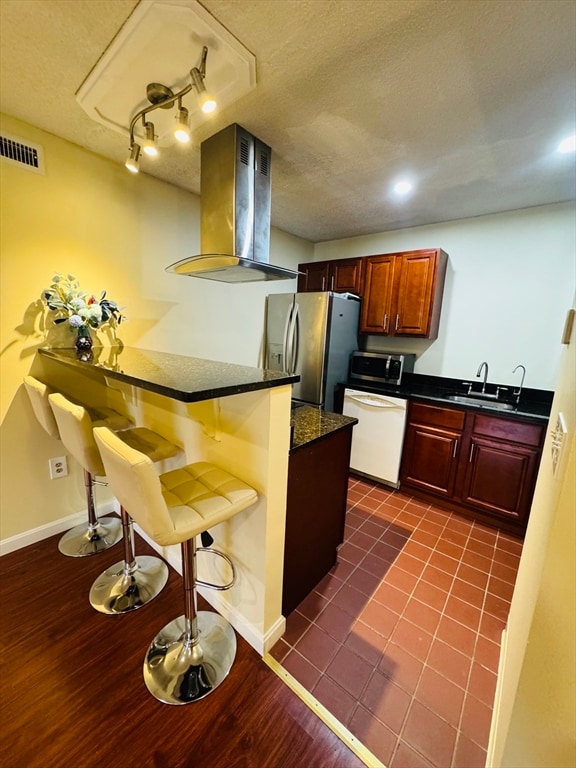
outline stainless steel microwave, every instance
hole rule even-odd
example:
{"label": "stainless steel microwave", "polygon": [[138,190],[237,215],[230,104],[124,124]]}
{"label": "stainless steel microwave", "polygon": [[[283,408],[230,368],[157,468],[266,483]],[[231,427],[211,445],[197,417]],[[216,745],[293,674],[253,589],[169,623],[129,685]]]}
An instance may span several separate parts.
{"label": "stainless steel microwave", "polygon": [[350,379],[355,379],[380,383],[400,385],[403,373],[413,372],[416,355],[412,354],[396,354],[356,351],[351,355],[350,366]]}

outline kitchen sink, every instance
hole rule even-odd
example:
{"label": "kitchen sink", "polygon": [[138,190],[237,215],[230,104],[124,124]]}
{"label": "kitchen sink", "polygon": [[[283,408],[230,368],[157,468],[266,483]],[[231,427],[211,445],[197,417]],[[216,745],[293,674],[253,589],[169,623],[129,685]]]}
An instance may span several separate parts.
{"label": "kitchen sink", "polygon": [[465,405],[480,407],[497,410],[515,410],[516,406],[513,404],[493,399],[482,398],[481,396],[452,394],[447,394],[442,397],[447,400]]}

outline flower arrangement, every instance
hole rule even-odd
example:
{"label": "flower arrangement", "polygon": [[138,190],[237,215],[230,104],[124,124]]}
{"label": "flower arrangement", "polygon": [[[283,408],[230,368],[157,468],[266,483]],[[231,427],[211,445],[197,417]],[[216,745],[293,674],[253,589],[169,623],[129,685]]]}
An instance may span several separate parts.
{"label": "flower arrangement", "polygon": [[92,328],[96,329],[105,323],[118,324],[124,319],[116,302],[106,298],[106,291],[102,291],[99,299],[85,291],[81,290],[77,279],[72,275],[56,274],[52,279],[52,284],[42,292],[42,297],[49,309],[60,315],[53,320],[56,325],[67,322],[72,330]]}

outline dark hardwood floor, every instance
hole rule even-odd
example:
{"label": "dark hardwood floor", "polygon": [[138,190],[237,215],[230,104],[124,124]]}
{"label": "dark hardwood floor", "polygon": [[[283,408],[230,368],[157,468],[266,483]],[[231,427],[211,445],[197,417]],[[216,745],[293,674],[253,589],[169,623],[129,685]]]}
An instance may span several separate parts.
{"label": "dark hardwood floor", "polygon": [[[202,701],[180,707],[161,704],[149,694],[143,682],[142,665],[149,641],[164,624],[182,613],[182,581],[172,569],[167,587],[155,601],[129,615],[112,617],[97,613],[88,602],[89,588],[99,573],[122,557],[121,544],[104,553],[87,558],[66,558],[57,551],[57,536],[0,558],[0,764],[6,768],[115,768],[302,768],[360,768],[364,765],[264,663],[256,652],[238,635],[238,653],[230,675],[215,692]],[[147,544],[137,537],[136,553],[154,554]]]}

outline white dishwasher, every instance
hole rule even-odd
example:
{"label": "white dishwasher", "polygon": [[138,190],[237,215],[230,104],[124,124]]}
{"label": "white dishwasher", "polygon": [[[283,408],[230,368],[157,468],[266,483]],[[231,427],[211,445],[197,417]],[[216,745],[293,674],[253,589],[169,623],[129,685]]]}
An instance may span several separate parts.
{"label": "white dishwasher", "polygon": [[345,389],[343,408],[343,414],[359,419],[353,430],[350,469],[397,488],[399,484],[399,473],[405,429],[407,410],[407,400],[382,394],[376,394],[350,389]]}

